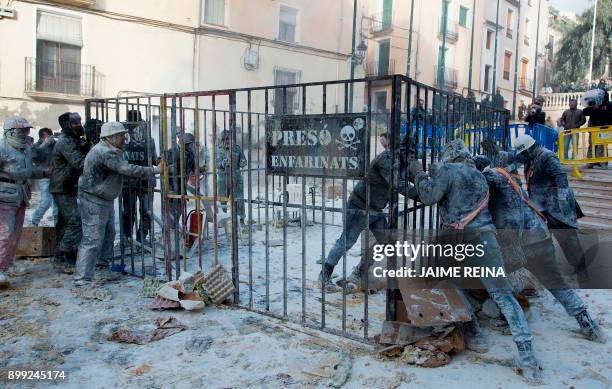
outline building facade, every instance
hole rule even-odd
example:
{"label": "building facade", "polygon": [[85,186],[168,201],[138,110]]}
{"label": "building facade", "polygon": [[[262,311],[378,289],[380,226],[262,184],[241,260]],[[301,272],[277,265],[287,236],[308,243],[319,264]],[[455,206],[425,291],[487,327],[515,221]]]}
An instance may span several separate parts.
{"label": "building facade", "polygon": [[[535,90],[536,94],[541,90],[544,83],[544,69],[548,60],[544,58],[548,41],[548,0],[504,0],[494,1],[486,1],[486,6],[481,45],[482,55],[482,60],[480,72],[480,88],[484,93],[493,94],[499,89],[504,99],[504,107],[516,114],[521,103],[530,104]],[[537,60],[537,67],[536,78],[534,81],[534,69]]]}
{"label": "building facade", "polygon": [[57,116],[66,111],[83,112],[83,100],[94,97],[113,97],[170,92],[220,89],[341,79],[349,78],[353,5],[352,1],[298,0],[183,0],[179,2],[168,0],[88,0],[20,1],[0,0],[0,7],[6,10],[0,18],[0,35],[14,39],[3,39],[0,55],[0,116],[23,114],[38,127],[58,128]]}

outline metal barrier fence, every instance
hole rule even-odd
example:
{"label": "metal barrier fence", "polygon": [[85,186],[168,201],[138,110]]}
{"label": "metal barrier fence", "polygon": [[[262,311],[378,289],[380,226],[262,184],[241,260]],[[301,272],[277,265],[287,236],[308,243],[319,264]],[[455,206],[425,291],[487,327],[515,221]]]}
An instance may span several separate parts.
{"label": "metal barrier fence", "polygon": [[[117,257],[130,273],[140,276],[149,274],[170,279],[177,278],[182,271],[205,271],[218,263],[230,269],[236,289],[234,303],[251,310],[358,340],[369,341],[371,327],[379,328],[383,320],[395,318],[396,289],[382,287],[387,293],[370,294],[374,281],[365,276],[365,287],[358,293],[327,294],[316,282],[322,266],[315,263],[318,258],[324,260],[335,239],[347,230],[347,200],[354,186],[361,180],[368,186],[368,162],[388,148],[394,166],[391,182],[400,182],[400,143],[406,142],[417,152],[425,168],[437,161],[443,144],[458,137],[465,140],[474,154],[483,152],[480,143],[487,138],[506,150],[509,146],[508,111],[495,109],[455,94],[415,82],[402,76],[385,77],[227,90],[88,100],[86,104],[86,118],[101,121],[118,120],[126,123],[132,133],[132,142],[140,142],[142,164],[153,164],[158,156],[164,171],[159,183],[126,181],[125,193],[118,201],[119,215],[124,215],[125,223],[120,223],[121,238]],[[363,162],[364,176],[278,173],[270,169],[272,129],[279,123],[326,123],[348,117],[363,118],[361,139],[347,131],[343,149],[356,148],[356,158]],[[389,188],[390,202],[383,212],[390,230],[399,230],[406,240],[420,240],[438,228],[437,209],[399,195],[398,186]],[[361,255],[368,255],[372,238],[366,232],[362,237],[362,249],[353,251],[347,246],[337,267],[340,279],[345,281],[350,266],[356,265]],[[386,105],[382,112],[372,112],[374,96],[386,95]],[[141,221],[135,230],[128,228],[139,214],[151,217],[150,225]],[[371,215],[368,193],[365,213],[368,226]],[[137,210],[130,192],[142,202]],[[192,145],[185,144],[188,134],[195,136]],[[391,258],[388,267],[394,266],[397,258]],[[416,105],[422,98],[423,108]]]}
{"label": "metal barrier fence", "polygon": [[512,139],[516,138],[521,132],[532,136],[538,144],[543,146],[552,151],[556,152],[559,150],[558,133],[556,129],[539,124],[535,124],[532,126],[523,123],[519,124],[509,124],[510,131],[508,140],[509,144],[512,144]]}

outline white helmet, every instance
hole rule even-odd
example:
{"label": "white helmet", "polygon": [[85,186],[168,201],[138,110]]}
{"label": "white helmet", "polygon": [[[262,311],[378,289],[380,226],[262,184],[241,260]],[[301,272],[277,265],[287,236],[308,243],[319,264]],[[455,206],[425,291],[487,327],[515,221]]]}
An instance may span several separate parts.
{"label": "white helmet", "polygon": [[102,125],[101,130],[100,137],[102,138],[111,136],[117,134],[122,133],[126,133],[127,131],[121,122],[107,122]]}
{"label": "white helmet", "polygon": [[516,138],[514,142],[514,146],[516,153],[520,153],[530,148],[536,143],[534,138],[529,135],[525,134],[521,134]]}

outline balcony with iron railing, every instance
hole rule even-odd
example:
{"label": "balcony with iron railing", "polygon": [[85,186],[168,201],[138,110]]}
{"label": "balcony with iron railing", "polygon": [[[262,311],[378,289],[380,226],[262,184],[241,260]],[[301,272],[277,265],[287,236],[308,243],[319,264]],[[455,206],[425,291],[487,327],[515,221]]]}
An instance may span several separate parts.
{"label": "balcony with iron railing", "polygon": [[[451,42],[452,43],[458,41],[458,22],[448,19],[447,18],[446,25],[446,38],[447,42]],[[439,38],[442,39],[444,22],[443,20],[440,20],[438,35]]]}
{"label": "balcony with iron railing", "polygon": [[508,27],[506,29],[506,34],[507,38],[512,39],[513,37],[513,29]]}
{"label": "balcony with iron railing", "polygon": [[393,74],[395,73],[395,59],[391,59],[388,61],[373,61],[365,63],[365,71],[366,77],[383,76]]}
{"label": "balcony with iron railing", "polygon": [[392,13],[388,12],[382,12],[380,13],[373,14],[369,16],[370,26],[370,32],[373,34],[379,34],[391,31],[392,29]]}
{"label": "balcony with iron railing", "polygon": [[528,36],[524,36],[524,43],[527,47],[528,46],[530,45],[530,37]]}
{"label": "balcony with iron railing", "polygon": [[510,80],[510,71],[505,71],[504,69],[503,74],[503,79],[506,80]]}
{"label": "balcony with iron railing", "polygon": [[522,92],[527,93],[531,93],[533,88],[533,81],[530,79],[526,77],[520,77],[519,80],[519,91]]}
{"label": "balcony with iron railing", "polygon": [[[437,87],[447,89],[456,89],[458,84],[457,77],[457,73],[458,75],[457,69],[452,68],[448,67],[443,67],[441,70],[439,67],[435,67],[435,83]],[[443,76],[443,79],[440,77]]]}
{"label": "balcony with iron railing", "polygon": [[95,66],[69,62],[42,60],[38,58],[25,57],[25,93],[32,97],[61,100],[76,101],[81,101],[87,98],[96,97],[101,94],[101,89],[104,79],[104,75],[97,71]]}

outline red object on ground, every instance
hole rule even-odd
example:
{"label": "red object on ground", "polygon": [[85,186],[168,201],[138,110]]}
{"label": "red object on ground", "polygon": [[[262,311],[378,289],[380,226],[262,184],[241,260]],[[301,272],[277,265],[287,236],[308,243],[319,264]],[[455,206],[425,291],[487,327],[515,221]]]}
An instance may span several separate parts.
{"label": "red object on ground", "polygon": [[203,213],[192,210],[188,216],[188,220],[189,230],[188,241],[189,247],[193,245],[200,233],[203,225]]}

